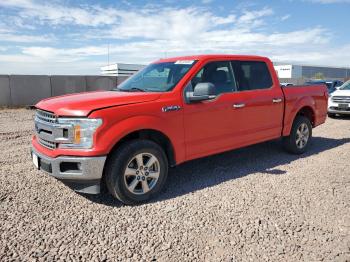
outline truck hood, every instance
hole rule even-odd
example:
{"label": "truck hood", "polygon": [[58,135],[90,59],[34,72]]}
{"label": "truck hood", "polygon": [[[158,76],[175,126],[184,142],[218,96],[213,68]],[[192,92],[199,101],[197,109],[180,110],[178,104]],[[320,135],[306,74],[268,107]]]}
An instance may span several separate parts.
{"label": "truck hood", "polygon": [[333,92],[332,95],[333,96],[350,96],[350,90],[337,90]]}
{"label": "truck hood", "polygon": [[117,106],[139,103],[153,101],[160,97],[160,93],[134,92],[103,91],[96,91],[94,92],[88,92],[61,96],[45,99],[36,104],[36,107],[40,109],[52,112],[58,116],[87,116],[91,111],[103,108]]}

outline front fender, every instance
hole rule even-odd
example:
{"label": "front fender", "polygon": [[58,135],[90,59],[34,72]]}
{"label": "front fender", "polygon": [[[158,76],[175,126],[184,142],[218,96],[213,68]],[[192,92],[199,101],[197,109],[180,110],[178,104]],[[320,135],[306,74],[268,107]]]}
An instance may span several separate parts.
{"label": "front fender", "polygon": [[108,126],[100,131],[96,138],[99,146],[103,148],[107,155],[119,141],[126,136],[136,131],[145,130],[145,129],[158,131],[165,135],[170,141],[173,147],[175,155],[176,163],[182,162],[185,156],[185,150],[180,150],[185,148],[181,141],[183,141],[183,132],[179,132],[179,126],[176,127],[171,121],[165,121],[163,117],[148,115],[141,115],[127,118]]}

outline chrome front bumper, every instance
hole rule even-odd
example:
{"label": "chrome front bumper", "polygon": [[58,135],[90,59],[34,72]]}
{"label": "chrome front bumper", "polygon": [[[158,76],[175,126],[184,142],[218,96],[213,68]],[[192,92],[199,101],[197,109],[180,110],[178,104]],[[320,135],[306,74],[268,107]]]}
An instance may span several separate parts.
{"label": "chrome front bumper", "polygon": [[339,114],[350,115],[350,110],[343,110],[338,108],[334,109],[336,108],[328,108],[328,113]]}
{"label": "chrome front bumper", "polygon": [[42,154],[33,148],[31,150],[32,159],[34,153],[38,158],[38,168],[48,173],[52,176],[62,181],[66,184],[71,186],[74,190],[79,192],[92,194],[96,194],[100,193],[100,181],[102,177],[104,165],[106,160],[106,156],[94,157],[85,157],[65,156],[61,156],[54,158],[49,157]]}
{"label": "chrome front bumper", "polygon": [[[350,115],[350,105],[349,101],[344,98],[344,100],[334,101],[331,99],[328,100],[328,113],[337,114],[343,114]],[[339,104],[348,104],[348,106],[344,108],[339,107]]]}

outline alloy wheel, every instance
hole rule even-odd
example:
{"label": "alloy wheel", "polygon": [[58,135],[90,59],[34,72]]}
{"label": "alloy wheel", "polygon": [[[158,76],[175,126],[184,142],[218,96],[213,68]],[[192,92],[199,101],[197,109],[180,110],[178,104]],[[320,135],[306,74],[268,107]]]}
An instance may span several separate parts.
{"label": "alloy wheel", "polygon": [[140,153],[135,155],[128,164],[124,172],[124,181],[127,188],[130,193],[138,195],[146,194],[154,188],[157,183],[160,173],[160,164],[157,158],[153,154],[149,153]]}
{"label": "alloy wheel", "polygon": [[306,123],[302,123],[298,128],[296,134],[296,146],[300,149],[304,148],[306,145],[308,141],[310,134],[309,129]]}

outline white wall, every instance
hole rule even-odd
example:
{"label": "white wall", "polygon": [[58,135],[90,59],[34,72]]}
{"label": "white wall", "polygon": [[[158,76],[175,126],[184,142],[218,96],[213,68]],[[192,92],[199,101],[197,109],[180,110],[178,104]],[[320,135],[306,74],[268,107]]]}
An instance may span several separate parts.
{"label": "white wall", "polygon": [[302,76],[302,66],[294,65],[275,65],[274,67],[277,73],[279,78],[287,79],[296,78],[301,78]]}
{"label": "white wall", "polygon": [[279,66],[274,66],[275,69],[279,78],[284,78],[288,79],[292,78],[292,70],[293,66],[291,65],[277,65]]}

